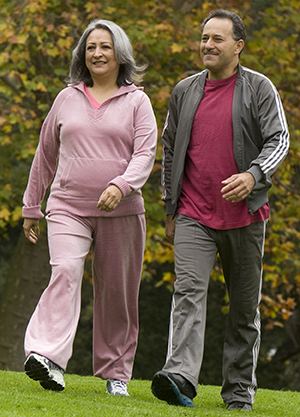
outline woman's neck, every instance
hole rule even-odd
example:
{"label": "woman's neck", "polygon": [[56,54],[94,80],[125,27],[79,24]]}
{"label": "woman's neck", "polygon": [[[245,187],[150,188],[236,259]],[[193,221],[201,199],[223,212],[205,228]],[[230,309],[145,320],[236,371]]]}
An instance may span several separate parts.
{"label": "woman's neck", "polygon": [[105,83],[105,84],[94,82],[92,87],[88,87],[88,89],[90,93],[98,103],[102,103],[103,102],[114,95],[119,89],[117,83],[111,83],[109,84]]}

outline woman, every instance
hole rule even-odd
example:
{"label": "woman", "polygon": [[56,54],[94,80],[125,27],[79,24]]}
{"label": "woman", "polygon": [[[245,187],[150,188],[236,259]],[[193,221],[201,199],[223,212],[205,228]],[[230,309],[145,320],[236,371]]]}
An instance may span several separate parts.
{"label": "woman", "polygon": [[84,32],[73,54],[69,75],[69,85],[59,93],[42,126],[39,143],[32,165],[28,183],[23,200],[24,204],[23,211],[25,236],[33,243],[37,243],[39,232],[39,220],[43,215],[40,208],[47,188],[54,177],[46,207],[50,261],[52,268],[51,279],[30,320],[25,337],[25,351],[27,358],[24,365],[27,375],[41,384],[44,389],[63,390],[65,386],[63,375],[72,353],[72,348],[80,313],[81,286],[85,257],[92,249],[94,289],[93,356],[94,375],[107,381],[107,392],[116,395],[129,395],[126,384],[131,378],[138,333],[138,294],[143,258],[145,235],[144,203],[140,190],[150,174],[154,161],[157,136],[156,122],[149,99],[133,82],[142,68],[136,66],[128,37],[120,27],[110,21],[98,20],[91,23]]}

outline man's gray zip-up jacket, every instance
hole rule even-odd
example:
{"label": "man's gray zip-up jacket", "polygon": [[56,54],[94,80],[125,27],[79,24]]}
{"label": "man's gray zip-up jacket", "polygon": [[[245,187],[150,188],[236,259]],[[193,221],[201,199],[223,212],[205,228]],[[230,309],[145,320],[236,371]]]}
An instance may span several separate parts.
{"label": "man's gray zip-up jacket", "polygon": [[[251,215],[268,201],[268,190],[271,186],[271,176],[287,155],[289,144],[289,134],[285,116],[279,95],[274,85],[266,76],[239,65],[233,100],[232,112],[233,132],[233,149],[235,161],[239,172],[250,172],[255,180],[255,186],[246,200]],[[168,113],[162,136],[163,143],[162,198],[166,203],[166,214],[176,214],[177,205],[181,192],[185,160],[195,113],[203,97],[206,78],[209,70],[205,70],[195,75],[187,78],[178,83],[171,95]]]}

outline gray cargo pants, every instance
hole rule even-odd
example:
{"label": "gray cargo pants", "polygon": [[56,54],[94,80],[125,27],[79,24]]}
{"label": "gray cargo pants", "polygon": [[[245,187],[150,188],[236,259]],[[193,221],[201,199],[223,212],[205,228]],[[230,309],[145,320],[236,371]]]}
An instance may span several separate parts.
{"label": "gray cargo pants", "polygon": [[235,401],[247,402],[252,404],[257,388],[255,373],[260,345],[260,322],[259,305],[261,292],[262,274],[262,262],[266,222],[253,223],[243,228],[224,230],[217,230],[206,227],[187,217],[179,214],[176,223],[174,248],[175,254],[175,271],[177,279],[175,283],[170,320],[170,327],[168,353],[166,363],[163,370],[173,373],[179,373],[192,383],[196,390],[203,357],[207,294],[210,275],[218,252],[222,262],[223,271],[229,294],[230,306],[223,352],[223,383],[221,395],[225,404]]}

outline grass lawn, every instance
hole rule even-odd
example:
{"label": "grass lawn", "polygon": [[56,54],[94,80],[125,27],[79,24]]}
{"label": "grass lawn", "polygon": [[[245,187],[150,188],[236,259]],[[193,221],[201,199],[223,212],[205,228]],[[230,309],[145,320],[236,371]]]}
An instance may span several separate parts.
{"label": "grass lawn", "polygon": [[[45,417],[49,416],[70,417],[74,416],[83,417],[94,417],[98,416],[105,417],[148,416],[154,417],[201,416],[207,416],[211,417],[237,415],[238,411],[228,412],[222,402],[220,395],[220,387],[210,386],[199,386],[198,396],[194,399],[195,409],[171,406],[158,400],[153,396],[150,389],[151,381],[133,380],[128,385],[129,397],[116,397],[106,394],[106,382],[94,377],[83,377],[65,374],[66,389],[62,392],[45,391],[37,382],[30,379],[23,373],[0,371],[0,417],[7,417]],[[295,417],[300,416],[300,392],[259,390],[256,396],[256,400],[251,415],[269,417]]]}

